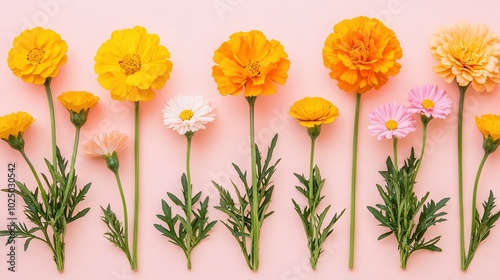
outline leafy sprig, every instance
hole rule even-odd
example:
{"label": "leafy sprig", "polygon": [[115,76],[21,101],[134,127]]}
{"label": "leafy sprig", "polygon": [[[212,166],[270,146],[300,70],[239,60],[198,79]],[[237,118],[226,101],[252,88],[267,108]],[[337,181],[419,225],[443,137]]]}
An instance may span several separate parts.
{"label": "leafy sprig", "polygon": [[[292,200],[295,209],[301,220],[307,237],[310,254],[310,262],[313,269],[315,269],[320,255],[323,251],[322,246],[328,236],[329,237],[333,232],[333,226],[345,211],[345,209],[339,214],[335,213],[324,228],[323,223],[329,210],[332,205],[328,205],[320,214],[316,214],[316,211],[324,196],[321,195],[321,191],[324,185],[325,179],[322,179],[319,168],[316,165],[313,169],[312,179],[312,184],[302,175],[295,173],[294,174],[302,185],[295,188],[308,199],[308,205],[302,209],[297,202],[293,198]],[[309,197],[310,187],[312,187],[312,198]]]}
{"label": "leafy sprig", "polygon": [[280,158],[272,164],[271,162],[273,152],[277,143],[278,135],[276,134],[273,138],[268,148],[267,155],[263,163],[261,154],[257,145],[255,145],[256,153],[256,161],[252,163],[256,165],[258,204],[258,224],[254,225],[251,223],[252,203],[254,196],[252,190],[252,185],[247,182],[247,171],[243,172],[237,164],[232,164],[236,171],[244,187],[244,193],[240,192],[238,187],[232,180],[231,182],[235,191],[237,202],[235,202],[231,194],[225,188],[213,181],[212,182],[217,189],[220,195],[220,205],[213,207],[225,213],[228,216],[226,221],[220,221],[225,225],[235,238],[239,245],[243,253],[249,267],[253,267],[253,252],[248,244],[251,237],[252,227],[257,226],[259,231],[264,221],[264,220],[274,213],[274,211],[268,211],[274,187],[271,179],[276,170],[276,166],[280,162]]}
{"label": "leafy sprig", "polygon": [[[12,238],[25,238],[24,250],[28,249],[30,242],[34,239],[40,240],[48,245],[54,255],[54,259],[57,263],[59,269],[64,268],[64,237],[66,233],[66,226],[71,223],[86,215],[90,209],[89,207],[75,213],[79,203],[83,201],[92,183],[86,184],[83,188],[77,189],[76,184],[77,180],[77,176],[67,171],[67,167],[68,161],[61,156],[59,149],[56,149],[56,165],[51,164],[48,160],[45,160],[51,178],[55,178],[55,181],[49,182],[48,178],[45,174],[41,174],[48,187],[48,192],[39,189],[43,186],[37,186],[33,192],[24,183],[17,181],[16,184],[19,189],[14,192],[24,200],[25,204],[23,211],[26,217],[34,226],[29,227],[26,223],[21,222],[16,225],[14,234],[12,235],[10,230],[4,230],[0,231],[0,236],[8,236]],[[72,175],[70,190],[71,190],[67,203],[63,203],[64,192],[70,179]],[[58,212],[64,213],[56,219]],[[43,193],[44,197],[39,196],[39,193]],[[43,203],[45,199],[48,203]],[[9,237],[7,243],[11,241]],[[52,238],[49,236],[52,232]]]}
{"label": "leafy sprig", "polygon": [[[154,224],[155,228],[168,238],[170,242],[181,248],[184,252],[188,263],[188,268],[191,268],[191,252],[201,241],[209,236],[209,232],[215,225],[217,221],[209,221],[207,214],[208,212],[209,199],[208,195],[203,201],[200,200],[203,193],[199,192],[192,197],[188,197],[188,181],[185,173],[181,177],[183,201],[169,191],[167,194],[171,201],[176,205],[180,207],[185,216],[178,214],[174,216],[170,205],[164,200],[162,200],[162,207],[163,215],[156,216],[167,225]],[[195,205],[199,202],[199,208],[188,207],[190,205]],[[195,217],[191,220],[191,216]]]}
{"label": "leafy sprig", "polygon": [[380,225],[389,229],[389,231],[379,236],[378,241],[394,234],[397,241],[400,255],[401,267],[406,268],[407,261],[411,254],[418,250],[426,250],[440,252],[441,248],[436,245],[442,236],[438,236],[427,240],[423,237],[430,227],[447,220],[443,217],[448,213],[441,211],[450,198],[443,198],[437,203],[432,200],[426,203],[429,195],[429,191],[419,200],[414,191],[415,179],[419,160],[415,158],[413,147],[409,157],[405,162],[403,167],[398,170],[389,156],[386,161],[387,171],[379,171],[385,181],[384,187],[377,184],[377,188],[380,195],[383,200],[384,204],[376,204],[376,207],[368,206],[367,208],[380,223]]}

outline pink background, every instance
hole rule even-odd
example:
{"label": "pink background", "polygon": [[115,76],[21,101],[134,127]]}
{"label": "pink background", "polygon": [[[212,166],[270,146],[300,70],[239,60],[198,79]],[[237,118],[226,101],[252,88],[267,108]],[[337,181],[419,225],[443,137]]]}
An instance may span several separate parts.
{"label": "pink background", "polygon": [[[394,237],[377,242],[377,237],[385,231],[365,208],[381,202],[374,185],[383,181],[377,172],[385,167],[385,158],[391,154],[391,141],[378,141],[367,133],[368,115],[376,106],[395,101],[405,103],[408,90],[417,84],[434,83],[446,89],[455,103],[459,102],[456,84],[447,84],[432,71],[433,61],[428,46],[428,39],[438,26],[453,24],[460,20],[487,24],[495,33],[500,33],[497,0],[463,1],[415,1],[411,0],[329,1],[241,0],[119,1],[41,0],[32,1],[4,1],[0,10],[0,85],[3,101],[0,106],[0,115],[21,110],[30,112],[37,120],[26,134],[26,149],[40,172],[45,172],[42,157],[50,157],[49,119],[43,87],[24,83],[10,72],[6,62],[12,39],[24,29],[38,25],[56,30],[69,45],[68,62],[53,83],[54,97],[67,90],[86,90],[101,96],[98,106],[91,111],[88,123],[83,127],[82,144],[96,133],[117,129],[133,135],[133,112],[131,104],[111,100],[108,92],[99,86],[93,69],[95,52],[114,30],[141,25],[160,36],[162,44],[170,50],[173,70],[170,80],[151,102],[141,106],[141,186],[139,271],[131,272],[123,253],[102,237],[106,229],[100,218],[99,206],[110,203],[121,217],[121,205],[113,176],[102,160],[78,157],[77,172],[80,185],[92,181],[92,187],[81,207],[93,207],[88,215],[68,227],[65,274],[58,274],[48,248],[39,242],[33,241],[26,253],[19,244],[17,250],[17,273],[8,273],[6,262],[7,247],[0,246],[0,279],[95,279],[112,280],[157,279],[427,279],[452,280],[493,278],[500,273],[499,259],[500,233],[495,227],[490,236],[480,247],[468,272],[464,273],[459,269],[459,247],[456,156],[456,105],[448,119],[432,121],[429,127],[428,146],[416,189],[420,196],[429,190],[434,200],[452,197],[446,208],[448,221],[430,229],[427,238],[442,235],[441,253],[420,251],[411,256],[406,272],[399,269],[399,258]],[[283,44],[291,62],[288,81],[274,96],[258,97],[256,108],[256,137],[263,150],[275,132],[280,134],[274,159],[283,158],[274,177],[276,186],[271,209],[277,212],[264,223],[261,242],[261,267],[258,273],[249,271],[238,246],[228,230],[220,222],[193,253],[193,270],[187,271],[182,251],[170,243],[153,227],[167,191],[180,195],[180,176],[185,169],[185,139],[161,124],[161,111],[168,99],[178,94],[201,94],[210,99],[217,110],[218,119],[194,137],[192,153],[192,172],[194,188],[210,196],[210,206],[218,205],[218,194],[209,181],[214,180],[229,188],[229,178],[236,180],[237,176],[230,166],[232,161],[246,168],[249,162],[247,105],[242,96],[221,97],[211,76],[213,51],[234,32],[258,29]],[[377,17],[395,31],[403,49],[402,71],[379,91],[373,91],[363,96],[361,114],[358,174],[357,225],[355,270],[348,270],[349,211],[336,223],[334,233],[327,241],[316,272],[309,270],[305,233],[291,203],[291,197],[304,203],[294,186],[298,183],[293,174],[308,171],[309,141],[305,130],[287,114],[292,102],[307,96],[323,96],[339,107],[341,116],[333,124],[324,126],[317,143],[316,161],[326,179],[324,206],[332,204],[331,214],[349,208],[352,123],[355,97],[339,90],[323,65],[321,53],[324,42],[336,22],[360,15]],[[500,88],[489,94],[479,94],[470,89],[467,94],[464,125],[464,170],[467,242],[470,222],[470,203],[473,180],[482,154],[482,137],[475,127],[473,116],[488,113],[499,114]],[[27,167],[19,155],[5,144],[0,144],[0,182],[4,189],[8,162],[16,162],[18,179],[32,186],[34,182]],[[69,157],[75,128],[69,123],[67,111],[56,101],[58,141],[63,154]],[[478,196],[481,202],[492,188],[499,196],[498,172],[500,153],[495,153],[489,159],[484,170]],[[133,155],[131,146],[120,155],[122,175],[130,210],[133,206]],[[400,141],[400,158],[407,157],[411,145],[419,150],[421,142],[420,122],[417,131]],[[7,211],[5,193],[0,193],[0,224],[5,228]],[[226,219],[222,213],[210,208],[210,219]],[[21,220],[23,203],[18,199],[17,214]]]}

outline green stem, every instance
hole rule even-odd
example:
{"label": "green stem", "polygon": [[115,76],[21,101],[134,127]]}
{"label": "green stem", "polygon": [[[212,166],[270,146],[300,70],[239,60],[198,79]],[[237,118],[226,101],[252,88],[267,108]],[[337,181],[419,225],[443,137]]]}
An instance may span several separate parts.
{"label": "green stem", "polygon": [[139,205],[139,181],[140,183],[139,176],[139,146],[140,148],[139,141],[139,101],[134,102],[135,112],[135,122],[134,120],[135,128],[134,137],[135,141],[134,146],[134,157],[135,169],[134,173],[135,177],[134,192],[134,214],[133,237],[132,260],[132,270],[136,270],[138,267],[137,253],[138,241],[138,227]]}
{"label": "green stem", "polygon": [[57,269],[60,273],[64,271],[64,243],[64,233],[58,234],[59,233],[54,233],[54,241],[55,251],[54,260],[56,263]]}
{"label": "green stem", "polygon": [[194,240],[194,236],[193,236],[191,220],[192,216],[192,189],[190,171],[190,161],[191,145],[193,133],[188,131],[186,134],[187,141],[186,164],[187,189],[186,217],[186,246],[187,268],[191,270],[191,257],[190,259],[192,247]]}
{"label": "green stem", "polygon": [[310,242],[315,244],[314,248],[315,248],[314,252],[311,250],[311,265],[314,270],[316,267],[317,261],[317,257],[315,253],[320,250],[318,240],[315,222],[315,216],[316,208],[315,197],[316,195],[314,191],[314,175],[313,173],[314,159],[315,143],[316,137],[311,137],[310,165],[309,171],[309,179],[308,198],[308,202],[310,210],[309,217],[309,234]]}
{"label": "green stem", "polygon": [[[55,117],[53,99],[50,85],[51,81],[51,77],[47,78],[44,84],[44,86],[46,91],[48,102],[50,116],[51,128],[52,150],[52,161],[54,168],[56,165],[56,151],[57,147],[56,140],[56,130]],[[55,178],[53,175],[53,177],[55,183]]]}
{"label": "green stem", "polygon": [[458,121],[458,133],[457,137],[458,153],[458,181],[459,203],[460,232],[460,248],[461,264],[461,268],[465,271],[466,252],[465,251],[464,214],[463,189],[463,167],[462,144],[463,116],[463,113],[465,94],[467,87],[459,86],[460,96],[459,104]]}
{"label": "green stem", "polygon": [[247,100],[249,104],[250,132],[251,160],[252,184],[252,190],[251,213],[251,251],[250,255],[251,259],[251,268],[253,271],[257,271],[259,266],[259,249],[260,227],[260,220],[258,215],[259,211],[259,194],[256,170],[256,152],[255,145],[254,122],[254,112],[255,102],[257,97],[248,97]]}
{"label": "green stem", "polygon": [[351,194],[350,209],[351,213],[350,220],[350,231],[349,254],[349,269],[353,270],[354,262],[354,256],[355,222],[356,186],[356,180],[357,158],[358,134],[359,122],[359,118],[361,98],[361,94],[356,93],[356,102],[355,113],[354,126],[353,139],[352,162],[351,187]]}
{"label": "green stem", "polygon": [[31,171],[37,182],[41,195],[43,202],[47,209],[47,213],[51,213],[51,207],[48,201],[48,197],[46,192],[43,186],[36,170],[32,163],[29,159],[25,153],[24,149],[21,149],[20,152],[25,161],[28,165]]}
{"label": "green stem", "polygon": [[[423,129],[423,134],[422,145],[418,163],[414,175],[416,177],[420,168],[421,164],[423,160],[425,150],[427,134],[428,121],[423,121],[422,119]],[[424,115],[423,117],[425,117]]]}
{"label": "green stem", "polygon": [[476,227],[476,223],[475,219],[476,217],[475,213],[477,213],[476,205],[477,197],[477,193],[480,177],[485,163],[490,153],[485,152],[482,159],[477,171],[474,184],[472,200],[472,206],[471,231],[469,247],[468,255],[467,255],[464,263],[463,264],[463,270],[467,270],[470,263],[472,261],[472,257],[474,253],[474,246],[473,241],[475,237],[474,235],[479,231]]}
{"label": "green stem", "polygon": [[397,137],[393,137],[393,147],[394,163],[394,167],[396,171],[399,171],[398,165],[398,161],[397,148],[398,139]]}
{"label": "green stem", "polygon": [[66,206],[68,202],[69,197],[72,190],[73,181],[75,176],[75,166],[78,149],[81,127],[77,126],[76,127],[75,136],[70,167],[70,172],[68,176],[68,181],[67,181],[63,191],[63,197],[62,202],[58,210],[54,219],[56,222],[66,211]]}
{"label": "green stem", "polygon": [[132,261],[129,248],[129,234],[128,217],[128,213],[125,196],[124,193],[120,177],[118,170],[114,172],[113,172],[115,176],[119,191],[122,202],[123,211],[124,219],[124,225],[125,245],[125,253],[130,264],[132,264]]}

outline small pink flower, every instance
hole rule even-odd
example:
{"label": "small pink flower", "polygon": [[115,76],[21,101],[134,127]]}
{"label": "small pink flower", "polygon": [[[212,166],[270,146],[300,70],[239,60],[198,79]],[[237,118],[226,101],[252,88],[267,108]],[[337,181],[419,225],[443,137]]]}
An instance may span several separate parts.
{"label": "small pink flower", "polygon": [[413,88],[408,95],[408,101],[411,103],[407,110],[411,113],[418,113],[424,115],[429,118],[431,117],[444,119],[451,111],[452,101],[448,96],[444,89],[439,89],[437,85],[420,85]]}
{"label": "small pink flower", "polygon": [[124,133],[117,131],[112,131],[108,133],[103,133],[96,136],[91,140],[84,145],[84,154],[89,157],[108,157],[124,149],[129,143],[128,136]]}
{"label": "small pink flower", "polygon": [[369,134],[374,136],[377,135],[377,139],[380,140],[384,137],[387,139],[392,139],[393,137],[400,138],[405,137],[408,133],[416,130],[415,126],[416,122],[412,115],[410,114],[405,106],[395,103],[391,104],[387,104],[379,107],[373,112],[369,114],[369,117],[371,124],[368,128]]}

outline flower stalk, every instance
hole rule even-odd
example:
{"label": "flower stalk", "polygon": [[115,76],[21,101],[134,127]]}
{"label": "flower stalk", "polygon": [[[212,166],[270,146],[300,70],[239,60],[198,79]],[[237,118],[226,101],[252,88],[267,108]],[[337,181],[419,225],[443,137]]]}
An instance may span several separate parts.
{"label": "flower stalk", "polygon": [[349,261],[348,266],[351,271],[354,267],[354,257],[355,235],[355,223],[356,201],[356,190],[357,168],[357,159],[358,141],[359,121],[361,98],[361,94],[356,92],[355,118],[354,119],[353,142],[351,174],[351,181],[350,216],[350,227],[349,250]]}
{"label": "flower stalk", "polygon": [[138,233],[139,211],[139,206],[140,198],[139,200],[140,190],[140,166],[139,162],[140,154],[139,155],[140,150],[139,133],[140,129],[139,118],[139,100],[134,103],[134,207],[133,230],[132,253],[132,264],[131,266],[132,270],[136,270],[138,267]]}

